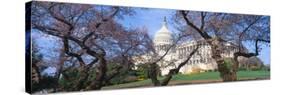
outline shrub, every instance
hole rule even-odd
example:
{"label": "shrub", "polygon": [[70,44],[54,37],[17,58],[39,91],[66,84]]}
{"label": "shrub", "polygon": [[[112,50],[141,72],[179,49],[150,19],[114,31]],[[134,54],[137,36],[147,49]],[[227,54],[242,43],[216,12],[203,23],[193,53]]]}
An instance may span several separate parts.
{"label": "shrub", "polygon": [[140,64],[137,66],[136,75],[138,76],[138,80],[143,80],[149,78],[148,74],[149,68],[147,64]]}
{"label": "shrub", "polygon": [[233,71],[234,59],[232,58],[225,58],[224,61],[223,66],[226,72],[227,71],[233,72],[231,71]]}
{"label": "shrub", "polygon": [[192,70],[193,71],[189,74],[195,74],[199,73],[203,71],[202,69],[197,67],[193,67]]}
{"label": "shrub", "polygon": [[243,67],[241,67],[240,66],[239,71],[247,71],[247,68]]}
{"label": "shrub", "polygon": [[128,76],[125,78],[125,82],[133,82],[138,80],[138,77],[134,76]]}

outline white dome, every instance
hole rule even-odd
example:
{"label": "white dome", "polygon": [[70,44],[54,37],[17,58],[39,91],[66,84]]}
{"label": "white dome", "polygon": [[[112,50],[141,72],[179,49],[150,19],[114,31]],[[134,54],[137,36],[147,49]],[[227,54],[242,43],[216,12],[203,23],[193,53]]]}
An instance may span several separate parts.
{"label": "white dome", "polygon": [[172,44],[172,38],[173,40],[172,35],[172,33],[168,30],[167,25],[167,23],[165,19],[164,18],[164,22],[163,25],[160,30],[157,31],[154,38],[154,43],[157,44]]}

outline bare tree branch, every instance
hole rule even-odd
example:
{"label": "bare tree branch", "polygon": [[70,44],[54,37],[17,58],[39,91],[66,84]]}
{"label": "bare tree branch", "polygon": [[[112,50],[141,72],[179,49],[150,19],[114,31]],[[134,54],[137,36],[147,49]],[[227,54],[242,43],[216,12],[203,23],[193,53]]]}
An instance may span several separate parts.
{"label": "bare tree branch", "polygon": [[[210,36],[205,32],[199,28],[190,21],[187,16],[189,12],[187,11],[188,12],[182,11],[179,12],[182,14],[182,15],[187,25],[191,26],[193,28],[205,39],[211,39],[211,36]],[[203,15],[202,15],[201,14],[202,18],[206,17]],[[203,19],[202,21],[204,21]],[[204,27],[203,25],[202,27]]]}

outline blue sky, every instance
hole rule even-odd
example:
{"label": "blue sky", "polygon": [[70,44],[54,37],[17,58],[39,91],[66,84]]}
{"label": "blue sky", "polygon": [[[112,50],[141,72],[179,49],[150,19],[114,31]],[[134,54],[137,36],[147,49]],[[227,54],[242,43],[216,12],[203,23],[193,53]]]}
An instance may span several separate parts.
{"label": "blue sky", "polygon": [[[148,28],[149,35],[153,37],[154,37],[154,34],[161,28],[163,21],[164,17],[167,17],[168,27],[171,31],[172,32],[176,32],[177,30],[172,27],[174,26],[170,24],[171,16],[175,13],[174,10],[160,9],[146,9],[140,10],[142,9],[137,9],[135,16],[130,17],[126,17],[124,18],[126,19],[118,21],[127,27],[137,27],[144,26]],[[258,57],[266,64],[270,64],[270,47],[262,46],[262,51],[261,49],[260,54]],[[248,44],[247,48],[251,50],[254,50],[253,46],[249,46]],[[250,44],[253,45],[255,44]]]}
{"label": "blue sky", "polygon": [[[154,34],[161,28],[163,21],[164,17],[167,17],[168,27],[172,32],[176,32],[176,29],[173,28],[173,25],[169,24],[171,23],[171,17],[174,13],[174,10],[156,9],[137,9],[136,14],[133,16],[127,17],[125,16],[123,20],[120,20],[118,21],[126,27],[129,28],[143,27],[141,26],[147,27],[149,34],[152,37],[154,37]],[[51,56],[56,54],[52,48],[59,45],[54,39],[54,37],[50,38],[49,38],[50,36],[46,37],[39,37],[38,36],[37,41],[40,45],[39,47],[46,51],[42,51],[42,53],[47,57],[44,57],[46,61],[47,60],[52,60]],[[263,47],[262,51],[261,51],[259,56],[258,56],[265,64],[269,64],[270,62],[270,47]],[[253,46],[245,46],[248,47],[249,49],[253,49]],[[36,35],[31,36],[34,37],[36,37]]]}
{"label": "blue sky", "polygon": [[257,57],[261,58],[262,61],[266,64],[270,64],[270,47],[264,47],[261,52],[259,56]]}
{"label": "blue sky", "polygon": [[[126,27],[134,27],[132,28],[140,27],[144,26],[148,28],[148,31],[150,36],[154,36],[155,32],[156,32],[161,28],[163,21],[164,17],[168,18],[167,19],[168,24],[170,20],[170,19],[175,12],[174,10],[170,10],[154,9],[137,9],[136,14],[133,16],[125,16],[125,19],[118,21],[121,23]],[[171,24],[168,25],[168,26],[171,31],[175,31],[175,30]]]}

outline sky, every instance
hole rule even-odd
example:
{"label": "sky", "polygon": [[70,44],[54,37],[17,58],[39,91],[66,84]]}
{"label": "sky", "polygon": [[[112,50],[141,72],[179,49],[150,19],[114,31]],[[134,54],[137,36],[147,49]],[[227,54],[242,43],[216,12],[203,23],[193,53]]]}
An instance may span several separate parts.
{"label": "sky", "polygon": [[[126,27],[134,27],[132,28],[140,27],[144,26],[147,27],[148,31],[150,36],[154,36],[154,35],[162,26],[164,18],[165,17],[167,18],[167,22],[169,23],[170,21],[170,19],[175,12],[174,10],[170,10],[156,9],[137,9],[136,14],[133,16],[125,16],[125,19],[121,20],[118,21]],[[175,30],[171,24],[169,24],[168,25],[168,28],[172,30],[170,31],[175,31]]]}
{"label": "sky", "polygon": [[[177,30],[173,28],[173,25],[171,25],[171,18],[174,13],[175,13],[174,10],[158,9],[137,9],[136,14],[133,16],[127,17],[125,16],[123,20],[118,20],[118,22],[128,28],[145,27],[148,29],[148,32],[151,37],[154,37],[155,34],[162,26],[164,18],[165,16],[167,19],[168,25],[168,29],[172,32],[177,32]],[[52,60],[51,56],[57,53],[52,53],[52,49],[53,47],[58,45],[58,44],[55,40],[48,38],[51,36],[45,37],[37,37],[38,34],[35,33],[35,35],[31,36],[36,38],[39,45],[39,46],[43,51],[40,51],[47,57],[43,57],[45,61],[46,60]],[[266,64],[270,64],[270,47],[263,47],[263,48],[258,57]],[[56,68],[51,67],[47,69],[45,73],[47,72],[50,73],[54,73],[55,69]],[[253,49],[253,46],[249,46],[248,44],[247,48],[252,49]],[[46,50],[50,50],[48,51],[44,51],[44,48]]]}
{"label": "sky", "polygon": [[[120,21],[118,21],[127,27],[137,27],[144,26],[148,28],[149,35],[152,37],[154,37],[155,33],[161,28],[163,21],[164,17],[168,18],[167,19],[168,24],[168,28],[169,28],[171,32],[177,32],[177,30],[171,24],[171,18],[174,13],[175,10],[165,9],[137,9],[136,14],[132,17],[127,17],[127,18]],[[258,57],[266,64],[270,64],[270,47],[266,46],[262,46],[262,51],[261,49],[260,54]],[[251,50],[254,50],[254,46],[250,46],[254,44],[248,44],[246,47]]]}

